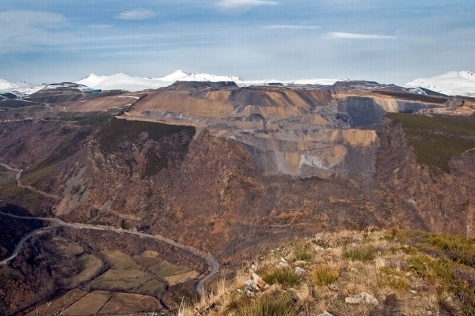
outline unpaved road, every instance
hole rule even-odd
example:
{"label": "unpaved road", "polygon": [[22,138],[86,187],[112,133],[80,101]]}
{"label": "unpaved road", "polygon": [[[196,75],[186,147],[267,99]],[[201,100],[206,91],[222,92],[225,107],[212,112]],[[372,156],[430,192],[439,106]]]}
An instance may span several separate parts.
{"label": "unpaved road", "polygon": [[44,196],[55,200],[60,200],[61,198],[59,196],[42,191],[35,188],[29,185],[25,185],[20,182],[20,178],[23,170],[14,168],[4,163],[0,163],[0,165],[11,171],[16,172],[16,179],[17,185],[18,187],[27,189]]}
{"label": "unpaved road", "polygon": [[[219,270],[219,265],[212,255],[204,253],[192,247],[184,245],[160,235],[152,235],[140,232],[110,227],[93,225],[78,223],[67,223],[57,218],[28,217],[9,214],[0,212],[0,214],[14,218],[20,219],[49,221],[51,225],[33,231],[24,236],[17,245],[12,255],[5,259],[0,261],[0,265],[6,264],[17,256],[23,245],[29,238],[36,234],[59,226],[68,227],[75,229],[84,229],[116,232],[129,234],[161,241],[186,251],[205,260],[211,266],[211,271],[198,282],[196,289],[200,295],[205,296],[206,292],[204,287],[205,283],[215,275]],[[17,182],[17,185],[52,197],[53,196],[45,192],[39,191],[29,186],[21,186],[20,179],[22,170],[14,168],[6,164],[0,162],[0,165],[12,171],[17,172],[16,178]]]}
{"label": "unpaved road", "polygon": [[206,292],[204,288],[205,283],[219,271],[219,264],[211,255],[202,253],[202,252],[192,247],[184,245],[160,235],[152,235],[140,232],[116,228],[78,223],[67,223],[57,218],[26,217],[0,212],[1,215],[3,215],[19,219],[48,221],[52,223],[52,225],[34,230],[23,237],[17,245],[13,253],[7,258],[1,261],[0,264],[6,264],[18,255],[24,243],[35,234],[61,226],[76,229],[85,229],[102,231],[106,231],[129,234],[164,242],[173,246],[184,250],[205,260],[211,266],[211,271],[203,278],[198,283],[196,289],[200,295],[206,295]]}

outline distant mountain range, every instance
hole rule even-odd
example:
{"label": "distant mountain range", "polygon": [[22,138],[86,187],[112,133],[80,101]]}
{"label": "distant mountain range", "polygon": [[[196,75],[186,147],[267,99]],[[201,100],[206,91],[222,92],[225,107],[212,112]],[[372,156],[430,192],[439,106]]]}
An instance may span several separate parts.
{"label": "distant mountain range", "polygon": [[475,97],[475,73],[468,71],[453,71],[441,75],[428,78],[419,78],[409,82],[404,85],[407,87],[420,87],[424,88],[447,95],[458,95]]}
{"label": "distant mountain range", "polygon": [[[338,81],[346,81],[349,79],[344,80],[334,79],[317,79],[287,80],[285,81],[272,79],[258,80],[245,80],[236,76],[224,76],[202,73],[189,73],[178,70],[164,77],[152,78],[132,77],[122,73],[106,76],[101,76],[93,74],[75,82],[89,87],[106,90],[119,90],[138,91],[146,89],[155,89],[168,86],[177,81],[209,81],[213,82],[224,81],[232,81],[241,86],[251,86],[276,84],[289,85],[332,85]],[[414,88],[423,88],[447,95],[458,95],[475,97],[475,74],[469,71],[453,71],[438,76],[427,78],[419,78],[404,84],[405,87]],[[26,95],[33,93],[44,87],[44,85],[34,85],[23,82],[11,82],[4,79],[0,79],[0,92],[11,92],[19,96]]]}
{"label": "distant mountain range", "polygon": [[76,82],[94,88],[98,88],[107,90],[118,89],[133,91],[148,89],[154,89],[168,86],[177,81],[208,81],[213,82],[228,81],[232,81],[241,86],[262,85],[266,85],[274,83],[280,83],[285,85],[294,84],[312,84],[331,85],[338,81],[337,79],[315,79],[307,80],[285,81],[281,81],[273,79],[267,80],[245,80],[236,76],[224,76],[202,73],[189,73],[179,70],[161,78],[148,78],[132,77],[122,73],[116,74],[109,76],[100,76],[92,74]]}

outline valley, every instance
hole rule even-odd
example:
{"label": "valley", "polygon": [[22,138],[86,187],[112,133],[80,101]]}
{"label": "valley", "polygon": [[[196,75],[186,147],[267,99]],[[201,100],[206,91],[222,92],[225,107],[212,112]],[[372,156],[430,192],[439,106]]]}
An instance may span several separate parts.
{"label": "valley", "polygon": [[475,200],[472,193],[475,189],[475,102],[472,98],[423,93],[409,88],[363,81],[344,81],[329,85],[287,85],[239,86],[233,82],[178,81],[166,87],[133,92],[114,90],[90,94],[75,82],[50,85],[20,100],[0,100],[0,219],[5,232],[0,244],[0,273],[7,281],[0,289],[2,312],[9,315],[35,314],[36,310],[51,313],[112,315],[145,312],[176,312],[183,297],[192,300],[205,293],[205,283],[216,278],[219,268],[232,271],[283,243],[321,233],[372,227],[413,229],[475,238]]}

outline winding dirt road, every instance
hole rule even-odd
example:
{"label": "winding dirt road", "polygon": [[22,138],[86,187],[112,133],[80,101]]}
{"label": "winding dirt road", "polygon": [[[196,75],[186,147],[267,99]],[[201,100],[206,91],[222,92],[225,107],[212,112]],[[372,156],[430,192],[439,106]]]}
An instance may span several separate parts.
{"label": "winding dirt road", "polygon": [[[76,229],[84,229],[124,233],[152,239],[166,243],[186,251],[205,260],[211,266],[211,271],[197,283],[196,291],[202,296],[206,296],[206,292],[204,287],[205,283],[215,275],[219,270],[219,265],[212,255],[204,253],[190,246],[184,245],[160,235],[152,235],[140,232],[110,227],[93,225],[78,223],[67,223],[57,218],[27,217],[14,215],[6,213],[0,212],[0,214],[14,218],[29,220],[41,220],[50,222],[52,225],[35,230],[24,236],[17,245],[12,255],[0,262],[0,266],[6,264],[15,258],[19,253],[24,243],[35,234],[61,226]],[[6,164],[0,162],[0,165],[8,169],[9,170],[17,172],[16,179],[18,185],[22,170],[16,169]]]}
{"label": "winding dirt road", "polygon": [[14,168],[4,163],[0,163],[0,165],[11,171],[16,172],[16,182],[18,187],[27,189],[51,199],[57,200],[61,200],[61,197],[60,197],[56,195],[45,192],[37,189],[29,185],[25,185],[20,182],[20,178],[23,171],[24,170]]}

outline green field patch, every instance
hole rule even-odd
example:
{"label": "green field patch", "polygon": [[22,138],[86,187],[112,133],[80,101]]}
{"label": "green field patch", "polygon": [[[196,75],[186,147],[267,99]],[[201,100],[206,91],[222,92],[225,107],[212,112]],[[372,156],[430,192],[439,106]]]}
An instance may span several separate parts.
{"label": "green field patch", "polygon": [[419,163],[435,167],[443,170],[449,172],[448,162],[451,157],[455,156],[459,156],[464,152],[475,147],[475,122],[465,117],[443,116],[437,116],[431,117],[422,115],[418,115],[397,113],[387,113],[388,117],[401,123],[408,141],[412,147]]}
{"label": "green field patch", "polygon": [[141,265],[147,268],[148,272],[149,271],[157,277],[162,278],[187,272],[191,270],[188,268],[183,266],[175,265],[165,260],[158,261],[157,258],[137,257],[133,259]]}
{"label": "green field patch", "polygon": [[147,273],[137,270],[109,270],[103,274],[90,283],[91,288],[106,290],[111,291],[126,291],[137,288],[147,282],[152,278]]}
{"label": "green field patch", "polygon": [[135,262],[130,256],[124,253],[119,250],[106,250],[102,252],[111,266],[111,269],[118,270],[140,270],[142,267]]}
{"label": "green field patch", "polygon": [[144,272],[144,268],[132,260],[132,258],[119,250],[107,250],[102,252],[111,267],[111,269],[101,275],[92,282],[90,284],[92,288],[114,291],[125,291],[136,288],[141,286],[152,278],[148,273]]}
{"label": "green field patch", "polygon": [[157,297],[161,297],[163,293],[167,292],[166,291],[166,287],[165,284],[156,280],[153,279],[143,284],[138,288],[136,290],[137,293],[140,293],[146,295],[151,295]]}
{"label": "green field patch", "polygon": [[199,275],[199,273],[195,271],[190,270],[190,271],[172,275],[164,278],[165,281],[170,285],[175,285],[187,282],[188,281],[196,279]]}

